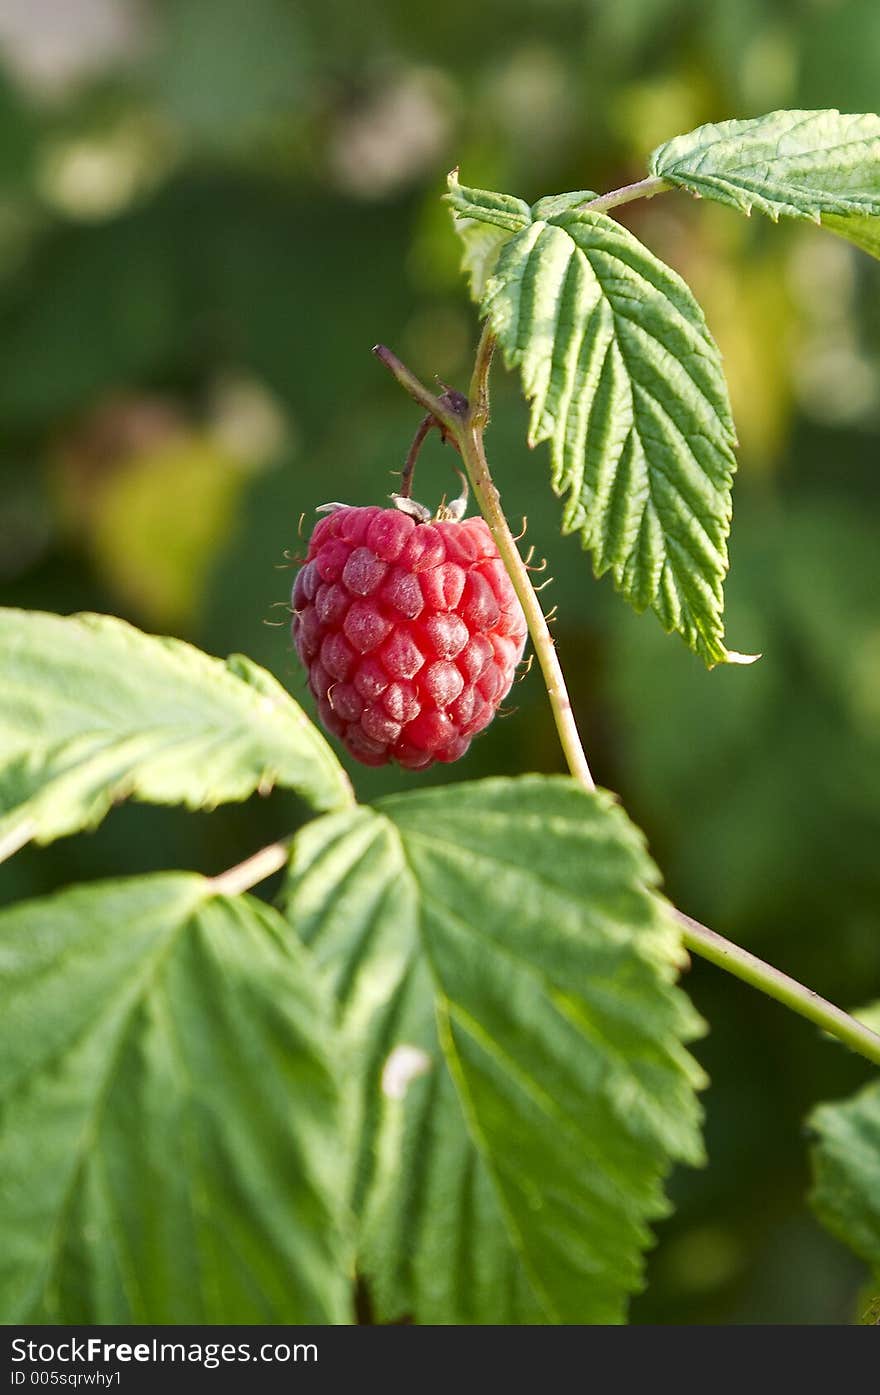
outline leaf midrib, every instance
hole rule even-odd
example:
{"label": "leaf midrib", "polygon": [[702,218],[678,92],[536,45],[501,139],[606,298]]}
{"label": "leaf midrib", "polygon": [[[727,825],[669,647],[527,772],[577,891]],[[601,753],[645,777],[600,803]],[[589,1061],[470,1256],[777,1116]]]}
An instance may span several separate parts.
{"label": "leaf midrib", "polygon": [[[462,856],[462,849],[458,844],[437,837],[436,832],[426,835],[408,828],[405,837],[391,819],[387,821],[392,825],[407,876],[412,884],[417,910],[419,936],[435,987],[435,1009],[438,1037],[473,1144],[480,1155],[492,1181],[494,1195],[511,1243],[527,1276],[536,1301],[557,1322],[562,1321],[562,1314],[532,1269],[519,1227],[496,1175],[494,1153],[483,1131],[473,1106],[465,1071],[449,1024],[456,1020],[472,1035],[465,1012],[447,996],[440,972],[431,951],[430,940],[423,922],[422,905],[435,901],[425,891],[407,852],[406,839],[420,841],[429,846],[444,846]],[[563,1125],[566,1133],[572,1137],[568,1120],[550,1105],[545,1107],[519,1079],[520,1071],[509,1067],[508,1072],[547,1117]],[[537,967],[493,939],[493,947],[525,967],[546,989],[552,985]],[[548,992],[548,1001],[565,1021],[565,1015]],[[540,878],[541,884],[566,899],[554,886]],[[605,1164],[608,1181],[618,1190],[619,1186]],[[620,1062],[624,1058],[609,1048],[609,1055]],[[486,858],[488,862],[511,867],[502,860]],[[486,1033],[479,1030],[475,1038],[479,1045]],[[498,1044],[493,1043],[505,1062],[507,1058]],[[469,923],[461,922],[470,933],[476,928]],[[442,906],[446,914],[453,915],[447,906]],[[469,855],[481,856],[469,848]]]}
{"label": "leaf midrib", "polygon": [[492,1160],[492,1153],[472,1105],[461,1064],[451,1033],[443,1030],[442,1014],[448,1013],[449,1005],[423,924],[418,892],[420,887],[419,879],[408,857],[404,837],[391,819],[387,820],[400,851],[404,875],[409,880],[414,894],[419,938],[435,987],[435,1020],[438,1039],[444,1059],[454,1082],[457,1097],[472,1143],[482,1158],[492,1185],[499,1212],[504,1220],[508,1237],[531,1287],[537,1303],[553,1319],[559,1322],[560,1316],[553,1303],[533,1274],[526,1257],[522,1235],[499,1187]]}

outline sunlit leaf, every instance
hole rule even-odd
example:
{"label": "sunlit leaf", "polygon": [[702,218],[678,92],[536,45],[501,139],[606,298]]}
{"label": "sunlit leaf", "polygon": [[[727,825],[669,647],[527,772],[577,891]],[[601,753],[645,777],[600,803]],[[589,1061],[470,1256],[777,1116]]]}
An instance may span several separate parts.
{"label": "sunlit leaf", "polygon": [[529,223],[516,230],[527,214],[521,200],[452,186],[450,197],[455,213],[505,231],[493,273],[479,299],[510,366],[518,367],[531,409],[529,443],[550,442],[553,488],[566,498],[563,530],[579,532],[599,575],[610,571],[618,588],[639,611],[652,607],[667,631],[677,631],[708,664],[749,661],[724,645],[722,586],[728,564],[726,541],[731,517],[734,429],[720,355],[694,297],[682,279],[613,219],[582,207],[589,192],[544,198],[528,211]]}
{"label": "sunlit leaf", "polygon": [[876,220],[880,219],[880,116],[873,114],[843,114],[835,110],[807,111],[777,111],[758,118],[705,125],[661,145],[649,159],[651,173],[700,196],[729,205],[749,215],[754,208],[776,221],[781,216],[817,221],[877,256],[880,236]]}
{"label": "sunlit leaf", "polygon": [[18,906],[0,913],[0,976],[4,1006],[0,1080],[0,1308],[5,1322],[94,1323],[347,1322],[350,1298],[338,1089],[330,1055],[330,1026],[324,998],[306,956],[276,912],[249,898],[213,897],[209,881],[189,874],[98,883]]}
{"label": "sunlit leaf", "polygon": [[302,932],[336,997],[344,1045],[344,1070],[353,1091],[353,1126],[362,1140],[353,1197],[364,1221],[360,1259],[380,1314],[389,1320],[411,1312],[421,1322],[621,1321],[627,1294],[640,1287],[649,1221],[668,1211],[661,1184],[672,1160],[700,1161],[698,1069],[681,1044],[698,1029],[695,1015],[674,981],[681,954],[676,926],[649,887],[657,878],[639,836],[607,795],[589,795],[569,780],[536,777],[478,783],[386,799],[373,809],[328,816],[303,828],[295,844],[286,903],[292,922]]}
{"label": "sunlit leaf", "polygon": [[148,636],[112,616],[64,616],[0,609],[0,651],[3,655],[0,709],[0,857],[32,839],[42,843],[98,823],[114,802],[129,797],[152,803],[210,807],[280,785],[296,789],[318,809],[337,807],[352,800],[346,775],[323,738],[292,699],[269,674],[239,656],[225,664],[178,640]]}

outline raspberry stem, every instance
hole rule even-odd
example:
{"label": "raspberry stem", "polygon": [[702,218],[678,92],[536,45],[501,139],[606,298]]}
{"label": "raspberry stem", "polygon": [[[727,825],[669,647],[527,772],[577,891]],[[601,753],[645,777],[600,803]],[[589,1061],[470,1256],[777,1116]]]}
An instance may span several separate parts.
{"label": "raspberry stem", "polygon": [[483,516],[492,534],[525,615],[533,647],[542,672],[559,738],[571,773],[588,790],[595,790],[595,785],[577,727],[558,655],[541,605],[506,519],[499,493],[492,478],[483,446],[483,433],[489,418],[489,375],[495,344],[494,336],[487,323],[483,329],[477,352],[470,390],[470,407],[457,439],[461,457]]}
{"label": "raspberry stem", "polygon": [[429,413],[422,419],[406,457],[406,461],[401,476],[401,484],[398,497],[408,500],[411,496],[412,483],[415,467],[421,447],[430,431],[436,424],[433,414]]}
{"label": "raspberry stem", "polygon": [[663,192],[669,191],[674,187],[661,177],[651,176],[601,195],[578,206],[578,211],[604,212],[625,204],[641,199],[650,199]]}
{"label": "raspberry stem", "polygon": [[434,420],[457,440],[467,406],[465,400],[450,395],[438,396],[430,392],[395,354],[384,345],[378,344],[373,347],[372,352],[392,374],[408,394],[431,415]]}
{"label": "raspberry stem", "polygon": [[[568,698],[566,686],[546,620],[526,568],[507,523],[483,448],[483,433],[489,417],[488,381],[495,340],[487,324],[479,343],[470,391],[471,402],[449,391],[439,398],[428,391],[402,362],[383,345],[373,351],[427,414],[455,441],[482,512],[523,609],[547,689],[562,747],[572,775],[589,791],[595,788]],[[789,976],[676,909],[671,908],[681,928],[684,946],[794,1011],[876,1065],[880,1065],[880,1037],[864,1025]],[[211,880],[210,886],[216,894],[242,894],[282,868],[287,859],[291,839],[285,837]]]}
{"label": "raspberry stem", "polygon": [[[566,684],[543,610],[510,530],[485,455],[482,436],[489,418],[489,374],[496,341],[487,321],[480,337],[470,388],[470,404],[456,402],[454,411],[446,401],[435,398],[390,351],[379,345],[374,352],[410,394],[450,432],[457,445],[475,495],[524,612],[532,642],[543,675],[562,748],[572,776],[591,792],[595,787],[568,696]],[[873,1063],[880,1065],[880,1036],[805,986],[673,907],[686,947],[794,1011]],[[639,185],[604,197],[590,206],[610,207],[661,189],[644,189],[655,181],[644,181]]]}
{"label": "raspberry stem", "polygon": [[471,385],[469,400],[450,395],[434,397],[386,345],[376,345],[373,352],[403,387],[448,433],[456,444],[482,514],[490,530],[525,615],[532,643],[543,675],[556,727],[570,771],[587,790],[596,788],[579,734],[564,678],[547,621],[509,527],[489,469],[483,445],[483,434],[489,418],[489,372],[496,342],[487,323],[479,343]]}
{"label": "raspberry stem", "polygon": [[234,896],[245,892],[283,868],[288,861],[293,834],[263,848],[239,864],[210,879],[211,892],[217,895]]}

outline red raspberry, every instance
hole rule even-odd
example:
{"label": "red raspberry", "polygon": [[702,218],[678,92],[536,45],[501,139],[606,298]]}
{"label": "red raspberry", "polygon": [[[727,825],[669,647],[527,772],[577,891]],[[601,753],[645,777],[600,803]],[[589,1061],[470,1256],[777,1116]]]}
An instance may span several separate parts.
{"label": "red raspberry", "polygon": [[459,759],[467,750],[473,736],[488,726],[510,688],[525,645],[527,622],[483,518],[422,522],[395,508],[338,506],[315,526],[306,560],[293,585],[293,637],[317,702],[321,721],[361,763],[378,766],[394,760],[410,770]]}

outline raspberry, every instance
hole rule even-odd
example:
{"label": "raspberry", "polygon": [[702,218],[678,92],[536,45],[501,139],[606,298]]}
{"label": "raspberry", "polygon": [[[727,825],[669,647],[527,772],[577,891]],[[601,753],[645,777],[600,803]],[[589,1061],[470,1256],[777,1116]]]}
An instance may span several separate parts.
{"label": "raspberry", "polygon": [[510,688],[528,635],[525,619],[486,523],[481,517],[424,521],[396,508],[338,506],[314,527],[306,559],[293,584],[293,637],[318,705],[320,720],[361,763],[378,766],[394,760],[405,768],[418,769],[464,756],[474,735],[488,726]]}

